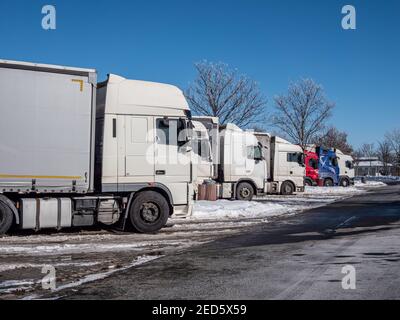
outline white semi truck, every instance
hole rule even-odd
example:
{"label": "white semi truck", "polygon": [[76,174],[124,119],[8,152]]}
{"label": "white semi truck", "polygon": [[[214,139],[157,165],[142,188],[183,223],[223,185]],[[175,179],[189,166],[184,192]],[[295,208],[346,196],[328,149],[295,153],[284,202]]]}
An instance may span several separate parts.
{"label": "white semi truck", "polygon": [[191,116],[189,107],[181,90],[171,85],[130,80],[111,74],[106,81],[97,85],[97,75],[95,70],[0,60],[0,234],[7,233],[12,226],[22,229],[57,229],[88,226],[96,224],[116,225],[124,228],[130,224],[134,230],[142,233],[155,232],[162,228],[172,214],[183,216],[190,215],[194,198],[193,169],[190,141]]}
{"label": "white semi truck", "polygon": [[354,185],[355,174],[354,161],[353,157],[349,155],[344,154],[341,150],[336,149],[336,155],[338,160],[339,172],[339,185],[343,187],[349,187],[350,185]]}
{"label": "white semi truck", "polygon": [[208,180],[212,180],[218,183],[218,197],[225,199],[250,200],[256,195],[261,196],[267,194],[281,194],[286,195],[304,191],[304,181],[305,169],[303,153],[300,147],[292,144],[278,137],[272,137],[268,134],[247,132],[232,124],[220,127],[218,118],[206,117],[193,117],[193,123],[195,132],[193,141],[200,147],[193,146],[200,159],[197,163],[197,170],[198,184]]}

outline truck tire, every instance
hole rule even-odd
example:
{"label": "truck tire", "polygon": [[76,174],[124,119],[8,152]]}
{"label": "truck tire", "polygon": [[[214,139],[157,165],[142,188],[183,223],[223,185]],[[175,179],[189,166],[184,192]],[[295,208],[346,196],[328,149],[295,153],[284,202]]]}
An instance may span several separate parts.
{"label": "truck tire", "polygon": [[250,201],[253,199],[254,195],[254,190],[253,186],[250,183],[244,182],[238,184],[236,192],[236,199],[242,201]]}
{"label": "truck tire", "polygon": [[9,231],[12,226],[14,220],[14,216],[12,211],[7,205],[0,201],[0,236],[5,234]]}
{"label": "truck tire", "polygon": [[341,187],[345,187],[346,188],[350,186],[350,181],[346,178],[342,178],[340,181],[340,185]]}
{"label": "truck tire", "polygon": [[136,197],[131,206],[129,214],[131,223],[136,232],[143,233],[151,233],[156,232],[160,230],[165,226],[170,215],[170,208],[168,203],[166,199],[160,194],[154,191],[146,191],[141,193]]}
{"label": "truck tire", "polygon": [[281,191],[281,195],[291,195],[295,192],[293,184],[290,182],[286,181],[282,184]]}
{"label": "truck tire", "polygon": [[324,180],[324,186],[327,187],[333,187],[334,185],[334,183],[332,179],[328,178]]}
{"label": "truck tire", "polygon": [[307,178],[303,180],[305,181],[304,182],[305,186],[307,186],[312,187],[313,185],[313,183],[311,179]]}

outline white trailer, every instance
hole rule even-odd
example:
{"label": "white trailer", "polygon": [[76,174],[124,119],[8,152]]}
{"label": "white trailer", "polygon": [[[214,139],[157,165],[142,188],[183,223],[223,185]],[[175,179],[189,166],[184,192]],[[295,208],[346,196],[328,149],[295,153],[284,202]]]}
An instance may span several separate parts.
{"label": "white trailer", "polygon": [[89,226],[99,223],[119,226],[124,228],[130,224],[137,232],[152,232],[162,229],[171,214],[185,216],[191,213],[194,193],[189,130],[191,126],[189,107],[181,90],[171,85],[130,80],[111,74],[107,81],[97,85],[96,70],[0,60],[0,234],[5,234],[13,224],[22,229],[39,229]]}
{"label": "white trailer", "polygon": [[339,171],[339,185],[343,187],[349,187],[350,185],[354,185],[355,173],[354,160],[352,156],[344,154],[341,150],[336,149],[336,153],[338,161]]}

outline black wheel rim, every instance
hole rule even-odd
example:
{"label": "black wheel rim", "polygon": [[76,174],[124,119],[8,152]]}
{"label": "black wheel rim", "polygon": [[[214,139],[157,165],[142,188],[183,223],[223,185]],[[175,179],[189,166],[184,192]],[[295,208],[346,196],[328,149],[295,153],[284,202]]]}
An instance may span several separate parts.
{"label": "black wheel rim", "polygon": [[140,215],[143,221],[148,224],[153,224],[157,222],[159,220],[161,211],[157,204],[156,204],[152,202],[146,202],[141,205],[140,210]]}

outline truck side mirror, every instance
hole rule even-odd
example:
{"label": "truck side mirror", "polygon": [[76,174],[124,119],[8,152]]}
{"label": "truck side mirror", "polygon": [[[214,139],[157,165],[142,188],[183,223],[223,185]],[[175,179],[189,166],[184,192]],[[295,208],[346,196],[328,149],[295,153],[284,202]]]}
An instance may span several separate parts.
{"label": "truck side mirror", "polygon": [[192,146],[186,145],[182,147],[181,150],[182,152],[187,153],[192,151],[194,149],[191,147]]}

